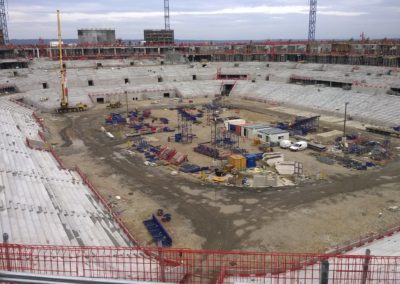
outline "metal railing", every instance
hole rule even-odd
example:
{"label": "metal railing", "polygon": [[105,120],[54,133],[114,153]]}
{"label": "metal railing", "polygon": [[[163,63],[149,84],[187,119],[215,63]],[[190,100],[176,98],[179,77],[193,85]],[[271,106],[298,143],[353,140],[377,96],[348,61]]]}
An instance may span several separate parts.
{"label": "metal railing", "polygon": [[400,283],[400,256],[392,257],[380,257],[367,254],[357,256],[341,255],[278,253],[234,252],[157,248],[153,247],[131,247],[127,248],[107,247],[81,247],[41,246],[0,244],[0,270],[45,275],[142,281],[176,283],[235,283],[239,282],[252,283],[320,283],[321,279],[333,283]]}

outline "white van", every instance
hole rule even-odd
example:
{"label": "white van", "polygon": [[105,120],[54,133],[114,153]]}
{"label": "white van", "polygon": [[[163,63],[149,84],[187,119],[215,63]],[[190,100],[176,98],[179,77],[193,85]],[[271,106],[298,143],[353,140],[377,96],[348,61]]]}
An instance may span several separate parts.
{"label": "white van", "polygon": [[287,140],[281,140],[280,143],[280,148],[284,149],[288,149],[292,144],[291,141]]}
{"label": "white van", "polygon": [[303,141],[298,141],[300,142],[297,142],[289,147],[290,150],[293,151],[301,151],[307,149],[308,145],[307,142]]}

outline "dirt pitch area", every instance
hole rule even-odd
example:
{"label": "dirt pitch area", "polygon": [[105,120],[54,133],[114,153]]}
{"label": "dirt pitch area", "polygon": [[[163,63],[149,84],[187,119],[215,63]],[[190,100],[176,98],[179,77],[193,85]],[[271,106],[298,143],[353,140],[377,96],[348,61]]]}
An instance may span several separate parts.
{"label": "dirt pitch area", "polygon": [[[309,252],[322,251],[346,241],[356,239],[360,236],[389,228],[400,223],[400,212],[389,211],[388,207],[400,205],[400,184],[399,161],[394,161],[382,169],[370,170],[356,175],[337,172],[330,180],[294,187],[275,189],[246,189],[231,187],[205,185],[198,181],[170,175],[169,171],[156,167],[146,167],[140,155],[127,155],[125,151],[126,141],[121,139],[110,140],[100,129],[106,112],[105,108],[96,108],[85,113],[62,115],[43,114],[48,138],[67,165],[72,166],[76,164],[85,172],[96,187],[113,205],[114,210],[120,213],[123,220],[140,242],[149,245],[152,239],[141,222],[146,219],[158,208],[163,208],[168,212],[172,213],[173,219],[169,226],[173,236],[175,247],[233,250]],[[121,196],[120,200],[115,199],[116,195]]]}

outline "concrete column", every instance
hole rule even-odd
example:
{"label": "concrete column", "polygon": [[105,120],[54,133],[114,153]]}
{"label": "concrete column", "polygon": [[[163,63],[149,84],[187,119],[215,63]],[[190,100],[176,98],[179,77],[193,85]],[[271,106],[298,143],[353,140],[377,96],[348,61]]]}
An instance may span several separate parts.
{"label": "concrete column", "polygon": [[371,253],[370,249],[367,249],[366,252],[363,268],[361,283],[362,284],[366,284],[367,282],[369,266],[370,261],[371,257],[370,258]]}
{"label": "concrete column", "polygon": [[320,284],[328,284],[329,278],[329,263],[326,259],[325,261],[321,262],[321,271],[320,280]]}
{"label": "concrete column", "polygon": [[160,269],[160,280],[161,282],[165,282],[165,270],[164,257],[162,248],[162,244],[159,240],[158,245],[158,253]]}
{"label": "concrete column", "polygon": [[7,270],[10,271],[11,271],[11,265],[9,253],[9,249],[7,245],[8,243],[9,237],[8,233],[3,233],[3,244],[5,244],[6,245],[5,250],[5,254]]}

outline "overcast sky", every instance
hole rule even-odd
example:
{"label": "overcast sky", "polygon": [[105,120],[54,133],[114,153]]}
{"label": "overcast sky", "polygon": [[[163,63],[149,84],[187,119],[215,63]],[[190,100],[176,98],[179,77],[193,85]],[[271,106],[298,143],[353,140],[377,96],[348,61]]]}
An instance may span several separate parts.
{"label": "overcast sky", "polygon": [[[308,26],[309,0],[170,0],[171,14],[171,26],[175,31],[175,39],[224,40],[302,39],[307,38]],[[9,34],[11,39],[17,39],[56,38],[57,34],[56,15],[55,10],[60,9],[61,13],[63,38],[77,38],[77,28],[116,28],[117,38],[128,39],[143,39],[143,28],[164,28],[163,9],[163,0],[31,0],[9,0],[8,6],[9,16]],[[340,39],[359,38],[362,31],[370,38],[400,37],[400,0],[318,0],[317,26],[316,37],[320,39]]]}

